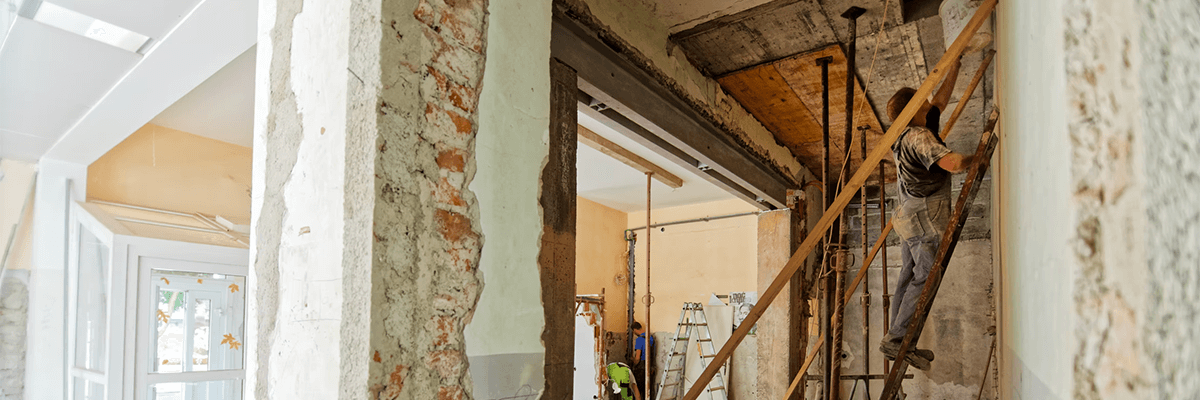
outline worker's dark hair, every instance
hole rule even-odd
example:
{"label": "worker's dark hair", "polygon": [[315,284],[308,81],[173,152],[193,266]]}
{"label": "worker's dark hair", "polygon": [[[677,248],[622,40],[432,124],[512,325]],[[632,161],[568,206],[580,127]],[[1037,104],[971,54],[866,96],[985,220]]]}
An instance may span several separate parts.
{"label": "worker's dark hair", "polygon": [[631,328],[631,329],[635,330],[642,329],[642,324],[639,323],[641,322],[636,322],[636,321],[632,323]]}
{"label": "worker's dark hair", "polygon": [[905,87],[898,90],[891,98],[888,102],[886,110],[889,118],[893,123],[912,99],[916,92],[916,90],[909,87]]}

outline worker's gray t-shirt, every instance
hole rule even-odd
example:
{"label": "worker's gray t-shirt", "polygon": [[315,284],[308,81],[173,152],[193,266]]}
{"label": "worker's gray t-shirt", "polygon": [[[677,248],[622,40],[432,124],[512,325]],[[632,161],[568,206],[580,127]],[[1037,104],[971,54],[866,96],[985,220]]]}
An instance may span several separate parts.
{"label": "worker's gray t-shirt", "polygon": [[918,126],[909,126],[892,147],[897,167],[900,189],[906,191],[909,196],[921,198],[929,196],[935,193],[944,186],[950,176],[949,172],[936,165],[937,161],[952,152],[940,138],[927,128]]}

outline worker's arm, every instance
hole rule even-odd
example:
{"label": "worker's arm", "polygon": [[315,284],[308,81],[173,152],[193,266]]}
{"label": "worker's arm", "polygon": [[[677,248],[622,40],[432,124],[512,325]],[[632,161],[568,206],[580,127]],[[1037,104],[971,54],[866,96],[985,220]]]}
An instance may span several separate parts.
{"label": "worker's arm", "polygon": [[635,349],[633,353],[633,362],[632,364],[636,366],[640,361],[642,352],[643,351],[639,349]]}
{"label": "worker's arm", "polygon": [[639,388],[637,385],[636,380],[631,377],[630,382],[630,387],[631,387],[634,394],[634,398],[637,399],[641,400],[642,398],[641,394],[640,393]]}
{"label": "worker's arm", "polygon": [[951,152],[940,159],[936,162],[939,167],[951,173],[959,173],[964,171],[974,162],[974,157],[970,155],[965,155],[957,153]]}
{"label": "worker's arm", "polygon": [[931,99],[930,104],[937,107],[944,112],[954,90],[961,65],[961,58],[952,64],[946,74],[941,86]]}

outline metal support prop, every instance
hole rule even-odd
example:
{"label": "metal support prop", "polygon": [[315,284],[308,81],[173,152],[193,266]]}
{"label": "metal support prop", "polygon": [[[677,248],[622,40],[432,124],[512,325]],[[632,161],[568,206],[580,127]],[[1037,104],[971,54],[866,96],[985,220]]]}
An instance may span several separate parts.
{"label": "metal support prop", "polygon": [[[890,314],[891,294],[889,291],[888,278],[888,269],[886,241],[889,232],[885,227],[889,221],[887,217],[886,198],[886,184],[884,163],[880,162],[878,168],[880,193],[879,194],[879,204],[881,231],[877,245],[882,247],[881,269],[882,289],[882,310],[883,318],[882,331],[885,336],[890,329]],[[883,360],[883,371],[889,371],[889,362],[885,357]],[[870,260],[864,259],[864,265],[870,265]],[[870,342],[865,345],[870,347]]]}
{"label": "metal support prop", "polygon": [[[831,360],[830,375],[827,380],[830,384],[828,400],[841,400],[840,376],[842,367],[841,356],[843,341],[846,300],[843,300],[846,280],[846,272],[849,260],[847,235],[849,230],[849,212],[844,210],[841,221],[841,231],[837,238],[840,246],[836,265],[835,284],[835,300],[837,301],[833,315],[832,348],[829,358]],[[850,163],[851,145],[853,141],[854,117],[854,104],[856,80],[856,55],[857,19],[867,11],[859,7],[850,7],[841,16],[849,22],[846,52],[847,64],[845,87],[846,91],[844,133],[844,145],[845,153],[840,175],[838,180],[839,184],[846,181]],[[847,187],[838,190],[851,193],[855,191]]]}
{"label": "metal support prop", "polygon": [[[863,333],[863,375],[870,374],[870,314],[871,294],[869,284],[863,286],[863,292],[861,298]],[[862,259],[865,260],[869,254],[867,212],[867,192],[865,184],[860,191],[860,227],[861,233]],[[869,126],[859,126],[861,149],[861,154],[864,158],[867,150],[866,139],[866,133],[869,129]],[[869,399],[870,388],[870,384],[869,380],[864,380],[864,391]],[[880,185],[880,192],[882,196],[883,187]]]}
{"label": "metal support prop", "polygon": [[[835,187],[830,175],[830,140],[829,117],[829,64],[834,60],[831,56],[817,59],[816,63],[821,66],[822,86],[822,106],[823,148],[822,181],[824,185],[822,207],[827,210],[835,196]],[[825,247],[822,266],[820,273],[821,291],[820,329],[823,337],[828,337],[831,333],[831,316],[833,297],[833,287],[829,275],[833,260],[832,253]],[[831,386],[829,381],[831,360],[829,356],[832,352],[832,347],[829,342],[820,351],[824,358],[822,364],[823,372],[821,376],[826,378],[822,388],[822,398],[828,398],[827,390]],[[825,246],[829,245],[838,229],[834,229],[826,233]]]}
{"label": "metal support prop", "polygon": [[[897,117],[891,126],[879,140],[864,162],[846,183],[846,190],[835,198],[780,272],[767,288],[761,292],[759,300],[718,352],[710,364],[696,379],[692,387],[685,396],[685,400],[696,400],[703,392],[703,388],[715,375],[720,367],[732,355],[733,351],[745,338],[751,329],[793,276],[803,265],[808,256],[817,246],[823,233],[829,230],[834,222],[851,200],[854,192],[866,182],[876,165],[890,152],[890,148],[918,111],[920,102],[910,102]],[[936,85],[942,80],[951,64],[963,53],[969,40],[995,8],[997,0],[984,0],[973,17],[952,44],[947,48],[939,62],[931,69],[929,74],[914,94],[913,98],[925,98],[931,95]]]}
{"label": "metal support prop", "polygon": [[628,290],[627,309],[628,318],[627,323],[627,334],[628,342],[626,360],[632,359],[636,338],[633,332],[632,325],[635,321],[636,294],[635,289],[635,261],[636,233],[628,229],[625,233],[625,239],[628,245],[627,258],[627,281],[629,286]]}
{"label": "metal support prop", "polygon": [[[647,229],[646,232],[646,285],[647,293],[645,299],[646,314],[644,330],[646,336],[644,349],[641,358],[644,363],[644,388],[639,388],[644,392],[643,396],[647,399],[651,397],[650,390],[654,385],[651,379],[652,375],[651,370],[651,360],[654,355],[650,353],[653,348],[651,345],[653,332],[651,328],[651,305],[653,301],[650,282],[651,272],[651,252],[650,242],[652,229]],[[646,227],[651,226],[651,188],[653,172],[646,172],[646,191],[647,195],[646,200]]]}
{"label": "metal support prop", "polygon": [[943,235],[931,269],[911,320],[909,321],[906,333],[898,352],[895,365],[889,372],[881,399],[894,399],[899,389],[901,380],[897,378],[905,372],[909,364],[903,360],[910,349],[915,348],[928,316],[931,304],[936,295],[947,267],[970,211],[970,207],[978,192],[980,184],[988,168],[992,154],[998,141],[993,132],[998,119],[998,111],[993,110],[974,157],[975,163],[971,168],[964,183],[947,227]]}

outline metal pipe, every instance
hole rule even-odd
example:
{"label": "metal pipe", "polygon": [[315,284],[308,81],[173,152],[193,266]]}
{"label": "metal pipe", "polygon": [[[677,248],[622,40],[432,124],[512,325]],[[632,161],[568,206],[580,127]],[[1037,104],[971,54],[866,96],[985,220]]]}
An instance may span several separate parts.
{"label": "metal pipe", "polygon": [[[870,313],[871,295],[869,282],[862,287],[864,288],[861,299],[863,332],[863,357],[864,363],[863,370],[863,374],[870,374],[870,357],[871,351],[866,350],[872,348],[869,346],[870,340]],[[867,212],[867,190],[865,184],[860,190],[860,222],[862,253],[862,259],[865,260],[869,255]],[[868,126],[859,127],[860,135],[861,153],[864,162],[867,150],[866,139],[866,132],[871,128]],[[867,379],[864,383],[864,390],[868,399],[870,396],[870,383]]]}
{"label": "metal pipe", "polygon": [[629,286],[628,290],[627,309],[628,316],[627,329],[628,350],[626,360],[632,359],[636,338],[632,326],[634,322],[634,317],[636,304],[635,265],[636,233],[627,229],[625,239],[628,243],[627,262],[627,281]]}
{"label": "metal pipe", "polygon": [[[642,388],[644,399],[651,399],[651,388],[654,386],[651,380],[651,360],[654,354],[649,354],[653,348],[652,343],[652,338],[653,332],[651,328],[651,305],[653,301],[650,282],[651,272],[651,235],[652,229],[646,229],[646,250],[647,254],[646,267],[647,292],[645,301],[646,309],[646,323],[644,328],[646,337],[642,356],[642,360],[645,364],[644,371],[644,377],[645,388]],[[653,172],[646,172],[646,226],[651,226],[651,188]]]}
{"label": "metal pipe", "polygon": [[[849,21],[846,54],[847,61],[846,80],[846,100],[845,104],[846,114],[844,122],[844,140],[846,153],[838,182],[846,182],[849,172],[850,156],[850,146],[853,139],[854,117],[854,102],[856,82],[856,21],[866,10],[859,7],[850,7],[841,16]],[[849,227],[848,223],[849,211],[843,211],[841,223],[842,227],[839,239],[840,249],[835,278],[836,282],[835,293],[836,307],[833,317],[835,321],[832,338],[832,346],[835,352],[839,352],[843,345],[843,338],[845,309],[844,292],[847,258],[846,235]],[[837,400],[841,399],[840,392],[841,358],[839,353],[831,356],[833,362],[830,368],[830,400]]]}
{"label": "metal pipe", "polygon": [[[829,206],[833,202],[835,191],[830,175],[830,139],[829,116],[829,64],[833,61],[832,57],[823,57],[816,60],[817,65],[821,66],[822,92],[822,129],[823,137],[822,158],[822,180],[824,184],[822,209],[827,211]],[[833,297],[833,283],[830,279],[827,272],[831,265],[832,257],[827,246],[832,240],[836,226],[826,232],[823,249],[822,264],[820,276],[822,289],[821,294],[820,327],[823,337],[827,338],[831,336],[831,327],[830,320]],[[828,399],[831,385],[829,370],[832,360],[832,341],[825,340],[821,349],[823,373],[821,375],[824,379],[821,391],[821,398]]]}
{"label": "metal pipe", "polygon": [[[684,220],[665,222],[661,222],[656,224],[650,225],[652,228],[656,228],[690,223],[716,221],[715,220],[762,214],[764,212],[758,211],[751,211],[753,212],[748,212],[729,214],[707,217],[696,218]],[[646,229],[646,226],[637,227],[628,229],[625,231],[633,231]]]}
{"label": "metal pipe", "polygon": [[[885,227],[888,221],[886,203],[886,189],[885,168],[883,162],[880,162],[878,167],[880,191],[879,198],[880,222],[881,227],[880,232],[881,251],[882,299],[882,307],[883,321],[882,328],[885,335],[890,329],[890,325],[889,321],[890,313],[891,294],[888,286],[888,269],[886,237],[888,233]],[[889,370],[889,362],[885,357],[883,360],[883,368],[884,372]]]}

